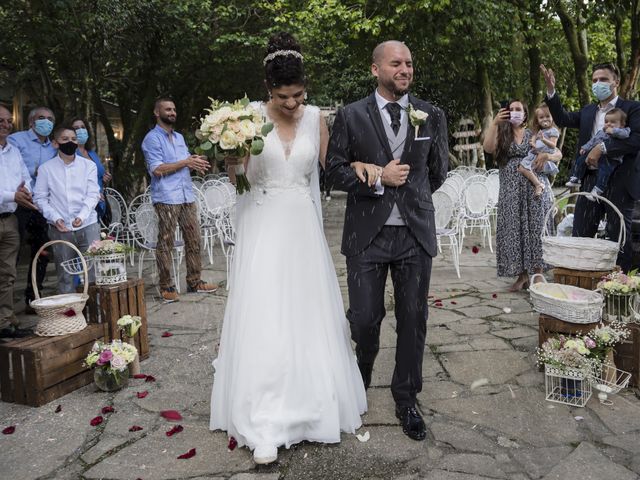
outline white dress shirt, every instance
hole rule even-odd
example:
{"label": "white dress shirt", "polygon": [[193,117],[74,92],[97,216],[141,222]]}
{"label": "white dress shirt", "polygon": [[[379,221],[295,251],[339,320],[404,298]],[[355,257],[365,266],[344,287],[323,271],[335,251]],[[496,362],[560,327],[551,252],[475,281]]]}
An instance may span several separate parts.
{"label": "white dress shirt", "polygon": [[[377,105],[382,117],[386,121],[388,125],[391,125],[391,119],[390,114],[386,107],[387,103],[393,103],[386,99],[380,95],[376,88],[375,95]],[[407,115],[406,111],[409,105],[409,101],[408,94],[405,94],[399,99],[394,103],[398,103],[402,107],[401,112],[401,116],[400,120],[402,121],[405,115]]]}
{"label": "white dress shirt", "polygon": [[[77,155],[71,163],[67,164],[58,156],[41,165],[38,171],[34,193],[34,201],[47,221],[51,224],[55,224],[57,220],[62,219],[69,230],[79,230],[97,222],[97,213],[95,209],[100,197],[100,193],[97,178],[97,168],[93,161]],[[80,218],[83,223],[78,227],[73,227],[72,223],[75,218]]]}
{"label": "white dress shirt", "polygon": [[608,112],[615,108],[616,103],[620,97],[616,96],[602,108],[599,104],[596,114],[592,131],[591,139],[595,136],[598,131],[604,128],[605,117]]}
{"label": "white dress shirt", "polygon": [[[380,95],[377,89],[375,91],[375,95],[377,106],[383,120],[386,121],[388,125],[391,125],[391,119],[390,112],[387,110],[386,105],[391,102]],[[402,107],[400,121],[402,122],[409,105],[409,101],[408,94],[405,94],[394,103],[398,103]],[[384,192],[384,187],[382,184],[380,176],[374,185],[376,194],[381,196]]]}
{"label": "white dress shirt", "polygon": [[31,177],[18,148],[7,142],[4,147],[0,146],[0,213],[7,213],[16,211],[15,193],[23,181],[27,190],[31,191]]}

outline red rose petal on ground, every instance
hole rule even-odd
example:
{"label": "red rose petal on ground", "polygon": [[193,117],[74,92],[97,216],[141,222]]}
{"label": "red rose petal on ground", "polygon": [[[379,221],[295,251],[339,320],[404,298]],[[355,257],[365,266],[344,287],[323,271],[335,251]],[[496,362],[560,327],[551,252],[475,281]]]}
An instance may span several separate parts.
{"label": "red rose petal on ground", "polygon": [[133,425],[133,426],[129,428],[129,432],[135,432],[143,430],[143,427],[135,425]]}
{"label": "red rose petal on ground", "polygon": [[437,298],[433,301],[436,303],[442,303],[442,299]]}
{"label": "red rose petal on ground", "polygon": [[161,337],[165,338],[173,336],[172,332],[166,331],[162,333]]}
{"label": "red rose petal on ground", "polygon": [[14,433],[16,428],[15,426],[8,426],[2,430],[2,433],[5,435],[9,435]]}
{"label": "red rose petal on ground", "polygon": [[494,299],[498,297],[499,296],[495,293],[493,293],[492,295],[492,299],[493,297]]}
{"label": "red rose petal on ground", "polygon": [[102,423],[104,419],[103,418],[102,416],[96,416],[98,417],[94,417],[90,422],[91,427],[92,426],[96,426]]}
{"label": "red rose petal on ground", "polygon": [[451,301],[451,304],[456,305],[457,305],[457,302],[455,301]]}
{"label": "red rose petal on ground", "polygon": [[63,410],[62,409],[61,405],[58,405],[55,410],[55,413],[59,413]]}
{"label": "red rose petal on ground", "polygon": [[183,419],[182,415],[177,411],[173,410],[168,410],[160,412],[160,415],[164,418],[170,421],[178,421]]}
{"label": "red rose petal on ground", "polygon": [[76,313],[74,309],[69,309],[63,312],[63,314],[67,317],[72,317],[76,316]]}
{"label": "red rose petal on ground", "polygon": [[136,374],[132,377],[135,379],[146,379],[147,377],[147,375],[145,374]]}
{"label": "red rose petal on ground", "polygon": [[155,382],[156,380],[156,378],[154,376],[150,375],[146,375],[145,382]]}
{"label": "red rose petal on ground", "polygon": [[114,406],[106,406],[102,408],[101,412],[104,416],[104,414],[113,413],[115,412],[115,409],[112,407]]}
{"label": "red rose petal on ground", "polygon": [[475,254],[477,254],[479,252],[479,248],[477,246],[473,246],[472,248],[472,252]]}
{"label": "red rose petal on ground", "polygon": [[228,446],[228,450],[231,451],[233,451],[237,446],[237,441],[233,436],[229,438]]}
{"label": "red rose petal on ground", "polygon": [[166,436],[170,437],[174,435],[183,431],[185,429],[181,426],[183,425],[177,425],[173,427],[168,431],[166,432]]}
{"label": "red rose petal on ground", "polygon": [[150,392],[146,391],[141,391],[143,392],[137,392],[136,394],[137,398],[141,399],[145,398],[148,394]]}
{"label": "red rose petal on ground", "polygon": [[194,457],[196,454],[196,450],[197,449],[193,448],[186,453],[178,456],[177,459],[188,459]]}

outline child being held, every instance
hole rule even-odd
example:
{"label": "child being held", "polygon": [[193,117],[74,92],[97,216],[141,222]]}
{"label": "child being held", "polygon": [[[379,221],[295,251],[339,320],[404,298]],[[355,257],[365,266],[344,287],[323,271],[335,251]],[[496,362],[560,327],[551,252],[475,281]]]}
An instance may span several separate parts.
{"label": "child being held", "polygon": [[[545,187],[531,167],[538,154],[542,153],[553,154],[556,150],[556,146],[559,136],[559,132],[554,123],[550,111],[546,105],[541,105],[535,111],[533,126],[534,135],[531,140],[531,149],[528,155],[524,157],[518,167],[518,171],[528,179],[532,183],[535,188],[534,195],[539,196],[543,193]],[[542,173],[546,175],[554,175],[558,173],[558,168],[555,162],[549,160],[545,162]]]}
{"label": "child being held", "polygon": [[[614,108],[606,113],[603,129],[599,130],[591,140],[581,147],[579,152],[580,156],[576,160],[570,179],[565,185],[569,187],[580,187],[582,179],[586,173],[587,167],[586,160],[590,151],[595,147],[611,137],[621,139],[625,139],[629,137],[630,133],[630,127],[623,128],[627,117],[625,112],[618,108]],[[602,195],[614,170],[622,163],[622,156],[616,157],[610,157],[603,153],[598,162],[598,170],[596,184],[591,191],[591,196],[587,197],[590,200],[594,200],[594,195]]]}

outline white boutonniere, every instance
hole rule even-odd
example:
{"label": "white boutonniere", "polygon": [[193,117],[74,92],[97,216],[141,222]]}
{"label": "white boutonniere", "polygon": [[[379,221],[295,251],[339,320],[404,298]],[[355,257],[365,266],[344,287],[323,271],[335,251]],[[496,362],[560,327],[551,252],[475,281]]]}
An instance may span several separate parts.
{"label": "white boutonniere", "polygon": [[420,126],[426,124],[427,119],[429,115],[425,111],[414,109],[413,105],[409,104],[407,111],[411,125],[415,128],[415,132],[414,136],[416,140],[428,139],[428,137],[420,138],[418,136],[418,131]]}

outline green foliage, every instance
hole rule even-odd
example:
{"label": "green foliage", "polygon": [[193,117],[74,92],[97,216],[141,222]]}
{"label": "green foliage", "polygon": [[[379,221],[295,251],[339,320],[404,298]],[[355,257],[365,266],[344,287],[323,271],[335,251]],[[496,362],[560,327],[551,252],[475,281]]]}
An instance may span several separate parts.
{"label": "green foliage", "polygon": [[[371,50],[382,40],[395,38],[404,41],[412,50],[415,66],[414,93],[443,107],[452,125],[461,117],[484,118],[504,98],[521,97],[531,106],[543,96],[544,84],[537,75],[537,61],[555,70],[558,90],[569,109],[580,107],[573,61],[566,34],[556,12],[563,6],[579,32],[585,32],[589,61],[615,60],[631,66],[635,2],[607,0],[578,3],[567,0],[416,0],[412,2],[393,0],[183,0],[172,2],[160,0],[15,0],[0,7],[0,63],[8,67],[0,71],[0,82],[25,92],[33,102],[52,106],[59,120],[78,114],[105,127],[116,169],[116,187],[134,192],[146,173],[138,145],[153,123],[152,108],[157,94],[169,94],[175,99],[179,114],[177,127],[194,146],[197,142],[192,133],[211,97],[229,101],[246,96],[253,100],[266,99],[262,62],[268,37],[284,29],[296,35],[303,47],[311,103],[333,106],[350,102],[370,94],[376,84],[370,72]],[[124,133],[117,139],[102,101],[117,105]],[[565,155],[572,158],[575,144],[570,135],[565,142]]]}

